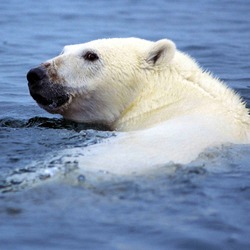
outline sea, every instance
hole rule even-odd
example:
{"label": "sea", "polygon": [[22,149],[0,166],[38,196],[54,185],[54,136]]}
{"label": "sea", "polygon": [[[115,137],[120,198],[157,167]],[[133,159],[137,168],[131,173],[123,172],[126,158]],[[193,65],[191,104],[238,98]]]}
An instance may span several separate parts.
{"label": "sea", "polygon": [[[66,149],[84,148],[113,136],[112,133],[99,128],[67,121],[56,115],[49,114],[40,108],[30,96],[27,85],[26,74],[29,69],[60,53],[64,45],[82,43],[99,38],[120,37],[137,37],[155,41],[164,38],[172,39],[179,49],[192,56],[206,70],[210,71],[241,95],[249,108],[250,104],[250,0],[188,0],[94,0],[45,0],[41,1],[25,0],[0,0],[0,250],[68,249],[127,250],[149,250],[172,249],[209,250],[224,249],[229,250],[250,249],[250,145],[226,145],[221,148],[208,149],[193,162],[187,165],[174,165],[171,171],[163,170],[149,175],[117,176],[106,180],[101,173],[89,177],[78,175],[75,164],[53,160]],[[52,170],[60,174],[60,178],[52,179],[50,174]]]}

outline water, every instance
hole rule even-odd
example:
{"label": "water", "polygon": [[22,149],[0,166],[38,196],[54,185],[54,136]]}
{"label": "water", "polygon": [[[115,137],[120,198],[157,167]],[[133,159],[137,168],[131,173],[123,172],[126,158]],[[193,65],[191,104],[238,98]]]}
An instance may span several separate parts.
{"label": "water", "polygon": [[[58,116],[49,115],[38,107],[29,95],[25,75],[30,68],[58,54],[64,45],[84,42],[98,38],[111,37],[126,37],[133,36],[155,40],[166,37],[174,40],[179,48],[196,58],[201,65],[225,81],[242,95],[245,101],[250,104],[249,74],[250,38],[250,3],[244,0],[234,1],[163,1],[135,0],[113,1],[81,1],[77,0],[39,1],[26,1],[11,0],[0,2],[0,160],[0,242],[0,249],[206,249],[250,249],[250,189],[249,146],[232,146],[209,150],[188,166],[172,166],[171,175],[166,168],[149,176],[136,176],[128,178],[114,177],[108,180],[101,175],[88,177],[77,175],[74,165],[61,166],[59,162],[50,162],[63,149],[88,146],[113,135],[87,126],[64,121]],[[45,182],[52,171],[60,172],[60,180]]]}

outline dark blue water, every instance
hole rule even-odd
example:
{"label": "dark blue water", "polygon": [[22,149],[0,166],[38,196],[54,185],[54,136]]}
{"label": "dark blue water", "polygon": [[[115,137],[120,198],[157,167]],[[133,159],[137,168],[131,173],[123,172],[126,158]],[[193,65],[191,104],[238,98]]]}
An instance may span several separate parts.
{"label": "dark blue water", "polygon": [[[99,38],[110,37],[125,37],[134,36],[153,40],[168,38],[174,40],[178,48],[193,56],[205,68],[211,71],[240,93],[246,102],[250,103],[250,2],[243,0],[166,1],[132,0],[116,1],[112,0],[82,1],[78,0],[32,1],[9,0],[0,2],[0,191],[0,249],[246,249],[250,249],[250,146],[233,146],[208,151],[193,163],[186,166],[174,166],[173,172],[163,171],[154,175],[125,178],[117,177],[112,180],[103,180],[101,175],[87,180],[74,174],[74,167],[63,166],[68,172],[62,172],[60,181],[43,182],[48,169],[55,169],[53,163],[47,161],[66,148],[83,147],[97,142],[111,135],[104,132],[99,132],[84,125],[65,121],[58,116],[49,115],[38,107],[29,95],[25,76],[29,69],[58,54],[66,44],[80,43]],[[43,184],[36,186],[37,180]]]}

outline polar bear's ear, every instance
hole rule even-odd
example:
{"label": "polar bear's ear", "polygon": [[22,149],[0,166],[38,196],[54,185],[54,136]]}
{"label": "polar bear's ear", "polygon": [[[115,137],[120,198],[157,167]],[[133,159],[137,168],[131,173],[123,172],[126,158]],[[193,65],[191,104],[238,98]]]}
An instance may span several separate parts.
{"label": "polar bear's ear", "polygon": [[151,46],[147,52],[146,59],[147,63],[148,63],[152,66],[169,63],[172,59],[174,56],[176,49],[176,47],[174,43],[170,40],[166,39],[162,39],[162,40],[157,41]]}

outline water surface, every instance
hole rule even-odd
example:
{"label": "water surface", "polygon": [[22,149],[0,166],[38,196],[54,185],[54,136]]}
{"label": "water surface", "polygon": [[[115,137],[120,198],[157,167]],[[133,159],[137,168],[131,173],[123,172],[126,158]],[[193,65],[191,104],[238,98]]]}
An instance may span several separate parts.
{"label": "water surface", "polygon": [[[242,95],[246,102],[250,103],[250,60],[250,30],[250,3],[244,0],[234,1],[224,0],[184,1],[142,1],[138,0],[110,1],[99,0],[95,1],[63,0],[25,1],[0,1],[0,163],[0,249],[210,249],[250,249],[250,219],[249,215],[250,203],[250,189],[249,146],[229,146],[218,149],[209,150],[188,166],[173,166],[171,174],[165,169],[149,176],[134,176],[130,178],[115,177],[106,181],[101,175],[88,178],[74,174],[74,165],[62,166],[57,162],[50,162],[62,149],[84,147],[113,135],[82,125],[65,121],[58,116],[49,115],[38,107],[29,95],[26,78],[26,73],[29,69],[58,54],[64,45],[80,43],[99,38],[133,36],[153,40],[168,38],[174,40],[178,48],[193,56],[203,67],[211,71]],[[42,185],[35,185],[47,181],[46,174],[56,170],[61,173],[60,180]],[[24,178],[27,184],[22,185]]]}

